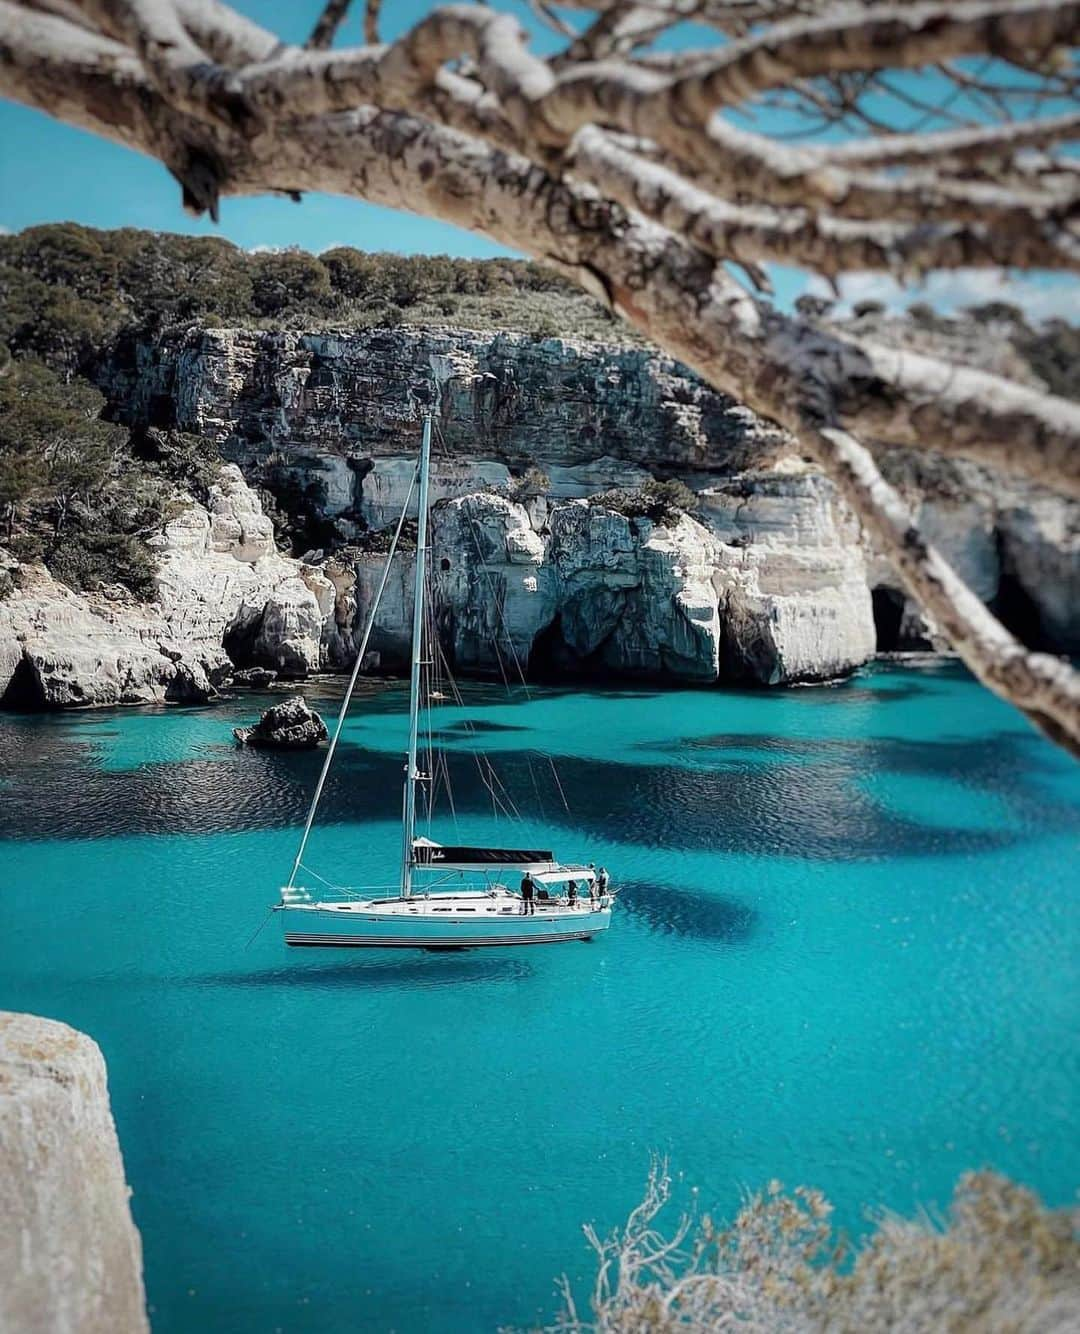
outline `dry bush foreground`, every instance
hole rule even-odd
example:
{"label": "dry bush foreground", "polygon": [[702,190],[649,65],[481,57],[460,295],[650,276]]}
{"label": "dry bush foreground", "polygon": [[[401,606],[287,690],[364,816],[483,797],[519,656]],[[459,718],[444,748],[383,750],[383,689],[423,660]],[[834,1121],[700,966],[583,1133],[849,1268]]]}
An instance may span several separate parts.
{"label": "dry bush foreground", "polygon": [[[290,46],[217,0],[0,0],[0,92],[162,160],[180,184],[187,206],[216,215],[221,195],[328,191],[425,214],[471,229],[557,268],[707,380],[789,431],[792,444],[826,470],[915,597],[977,675],[1072,753],[1080,753],[1080,679],[1065,661],[1027,650],[995,619],[919,532],[906,505],[881,474],[867,443],[945,451],[1080,497],[1080,407],[1010,381],[783,314],[769,300],[767,264],[789,264],[829,280],[848,270],[885,270],[904,278],[959,267],[1080,270],[1080,170],[1065,148],[1080,132],[1074,48],[1080,35],[1080,0],[851,0],[566,0],[534,6],[563,36],[555,55],[537,57],[515,17],[483,4],[439,5],[394,43],[378,41],[379,4],[366,4],[363,46],[329,49],[349,4],[330,0],[305,47]],[[709,45],[659,50],[654,43],[689,19],[713,29]],[[769,134],[752,118],[766,108],[791,129]]]}
{"label": "dry bush foreground", "polygon": [[598,1260],[588,1313],[579,1311],[568,1282],[562,1281],[563,1305],[552,1331],[562,1334],[717,1334],[728,1329],[743,1334],[929,1334],[1068,1334],[1080,1327],[1080,1214],[1046,1209],[1033,1192],[989,1171],[961,1177],[946,1218],[938,1224],[928,1216],[913,1220],[882,1214],[866,1240],[852,1251],[830,1224],[831,1207],[820,1192],[802,1188],[786,1194],[778,1181],[748,1199],[730,1227],[684,1215],[669,1236],[658,1229],[657,1218],[671,1198],[671,1182],[666,1163],[654,1160],[644,1198],[622,1228],[603,1238],[588,1226],[585,1233]]}

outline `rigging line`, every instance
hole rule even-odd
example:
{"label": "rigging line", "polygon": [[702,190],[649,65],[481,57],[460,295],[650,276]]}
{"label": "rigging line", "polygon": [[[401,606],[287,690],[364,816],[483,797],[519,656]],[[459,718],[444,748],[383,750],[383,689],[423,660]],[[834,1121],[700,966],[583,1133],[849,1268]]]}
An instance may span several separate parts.
{"label": "rigging line", "polygon": [[[527,699],[532,703],[533,697],[503,613],[502,603],[496,593],[494,582],[485,564],[476,523],[468,509],[462,506],[462,512],[468,522],[481,573],[487,583],[492,602],[519,679]],[[570,810],[553,758],[550,753],[537,749],[537,753],[543,756],[549,766],[560,800],[568,814]],[[510,687],[497,638],[493,637],[492,644],[504,686],[509,693]],[[437,425],[438,441],[445,446],[445,440]],[[531,761],[525,759],[531,775]]]}
{"label": "rigging line", "polygon": [[[487,585],[504,638],[513,660],[516,672],[528,700],[533,699],[511,634],[504,615],[502,603],[484,559],[476,523],[470,511],[463,506],[462,511],[467,521],[478,560],[478,567]],[[499,783],[513,811],[513,818],[520,822],[521,818],[505,784],[498,775],[490,759],[484,754],[483,758],[493,778]],[[504,687],[509,692],[510,684],[497,636],[493,636],[492,645]],[[570,811],[550,755],[544,755],[552,770],[556,785],[565,809]],[[440,423],[435,422],[436,443],[440,446],[443,453],[449,456],[449,451]],[[526,765],[537,796],[538,804],[543,808],[531,762],[526,754]]]}
{"label": "rigging line", "polygon": [[[515,807],[512,813],[500,800],[491,780],[485,774],[484,767],[486,763],[490,775],[506,790],[485,752],[475,750],[470,752],[476,764],[481,783],[491,795],[493,815],[497,822],[500,805],[507,818],[520,820],[521,818]],[[464,708],[464,700],[440,644],[439,649],[453,696],[459,707]],[[472,722],[467,718],[462,720],[468,734],[475,740],[478,735]],[[506,793],[510,806],[513,807],[512,798]]]}
{"label": "rigging line", "polygon": [[265,916],[252,934],[246,942],[244,948],[246,949],[250,947],[265,928],[272,917],[275,910],[272,906]]}
{"label": "rigging line", "polygon": [[298,849],[286,888],[292,888],[301,863],[329,771],[343,727],[348,708],[374,626],[376,616],[387,582],[417,480],[418,466],[414,472],[390,546],[377,591],[372,604],[334,730],[310,806]]}
{"label": "rigging line", "polygon": [[[434,607],[434,580],[431,564],[429,560],[425,582],[424,634],[428,645],[425,672],[427,687],[426,737],[427,765],[429,777],[426,796],[428,837],[430,837],[435,807],[436,751],[434,740],[435,729],[433,695],[438,687],[437,662],[434,647],[436,641]],[[433,550],[433,542],[429,542],[429,550]]]}
{"label": "rigging line", "polygon": [[550,755],[545,755],[550,766],[553,778],[557,788],[565,810],[569,813],[570,809],[566,796],[553,759]]}
{"label": "rigging line", "polygon": [[[507,819],[520,821],[521,817],[504,783],[499,777],[490,759],[482,751],[477,754],[473,752],[480,781],[491,796],[493,818],[499,819],[500,807]],[[427,635],[433,663],[442,663],[457,704],[464,708],[464,700],[453,676],[447,657],[435,632],[435,610],[433,594],[434,579],[432,568],[429,566],[427,573],[429,584],[429,595],[424,608],[425,616],[431,616],[432,631]],[[434,423],[437,444],[443,446],[443,454],[448,457],[448,451],[445,447],[445,438],[438,422]],[[476,733],[469,719],[464,719],[466,729],[475,738]],[[444,760],[444,769],[447,776],[447,789],[449,792],[449,764]],[[496,782],[503,791],[505,802],[496,790]],[[503,671],[504,684],[509,688],[509,683]],[[488,767],[488,774],[484,775],[484,766]],[[455,810],[455,825],[457,822],[457,814]],[[431,717],[431,707],[427,714]],[[433,808],[429,802],[429,811]]]}

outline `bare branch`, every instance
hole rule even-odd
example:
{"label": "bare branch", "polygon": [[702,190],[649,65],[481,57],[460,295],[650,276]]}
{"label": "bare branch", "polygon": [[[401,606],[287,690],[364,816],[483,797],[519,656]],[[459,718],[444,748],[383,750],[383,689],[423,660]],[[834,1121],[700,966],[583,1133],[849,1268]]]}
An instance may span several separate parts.
{"label": "bare branch", "polygon": [[1025,713],[1050,738],[1080,758],[1080,676],[1065,660],[1028,650],[1012,637],[920,533],[910,512],[881,475],[869,452],[845,431],[827,428],[805,431],[801,437],[836,484],[868,532],[877,539],[909,591],[963,656],[965,663],[984,684]]}
{"label": "bare branch", "polygon": [[328,0],[325,5],[308,40],[305,45],[308,50],[325,50],[331,47],[352,0]]}
{"label": "bare branch", "polygon": [[574,39],[567,49],[552,61],[553,68],[562,69],[580,61],[595,61],[629,54],[639,46],[650,41],[679,21],[678,17],[660,13],[650,5],[633,3],[627,0],[622,4],[614,4],[603,10],[589,27]]}
{"label": "bare branch", "polygon": [[982,126],[928,134],[898,134],[867,141],[853,141],[828,150],[825,156],[829,162],[845,167],[879,167],[948,162],[1011,154],[1018,149],[1060,144],[1080,138],[1080,110],[1059,115],[1001,125]]}
{"label": "bare branch", "polygon": [[1080,246],[1064,244],[1050,227],[1031,226],[1019,237],[974,224],[902,224],[845,220],[802,209],[780,209],[728,203],[686,182],[678,174],[625,150],[601,130],[589,126],[576,137],[573,161],[601,191],[688,239],[718,258],[749,264],[771,262],[801,266],[831,277],[847,270],[884,270],[903,274],[941,268],[1012,266],[1080,271]]}
{"label": "bare branch", "polygon": [[366,0],[363,25],[364,39],[366,43],[371,44],[379,43],[379,21],[381,10],[382,0]]}

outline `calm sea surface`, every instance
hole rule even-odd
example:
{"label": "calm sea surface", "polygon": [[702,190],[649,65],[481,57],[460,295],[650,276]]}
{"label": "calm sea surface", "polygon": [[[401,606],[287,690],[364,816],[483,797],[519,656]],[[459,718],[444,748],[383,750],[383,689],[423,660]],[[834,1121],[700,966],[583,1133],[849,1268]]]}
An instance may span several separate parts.
{"label": "calm sea surface", "polygon": [[[286,951],[273,919],[250,944],[287,870],[322,754],[272,755],[235,749],[229,729],[266,705],[261,695],[216,707],[0,719],[0,1006],[60,1018],[94,1035],[104,1050],[144,1254],[155,1331],[482,1331],[551,1317],[555,1276],[591,1273],[580,1224],[616,1225],[639,1197],[652,1150],[668,1153],[686,1191],[721,1215],[769,1177],[821,1186],[856,1231],[867,1205],[941,1204],[961,1170],[992,1164],[1064,1204],[1080,1182],[1080,858],[1080,770],[953,666],[868,670],[842,686],[775,693],[532,690],[531,697],[478,686],[434,717],[450,758],[456,814],[432,831],[447,840],[553,844],[562,855],[606,863],[623,892],[612,930],[593,944],[445,955]],[[360,883],[393,879],[398,855],[404,692],[367,686],[348,727],[308,863],[332,880]],[[497,822],[473,752],[483,748],[526,816],[524,827]],[[569,812],[553,784],[546,754],[555,758]]]}

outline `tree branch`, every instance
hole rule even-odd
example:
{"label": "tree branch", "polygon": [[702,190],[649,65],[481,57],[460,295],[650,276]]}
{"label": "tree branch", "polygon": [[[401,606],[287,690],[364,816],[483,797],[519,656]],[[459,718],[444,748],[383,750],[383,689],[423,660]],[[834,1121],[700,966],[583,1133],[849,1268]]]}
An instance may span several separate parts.
{"label": "tree branch", "polygon": [[352,0],[327,0],[327,1],[305,46],[311,50],[326,50],[332,45]]}
{"label": "tree branch", "polygon": [[976,224],[900,224],[842,219],[801,209],[781,209],[728,203],[694,186],[674,172],[627,151],[601,130],[588,126],[577,135],[571,161],[602,192],[686,238],[718,258],[746,263],[767,262],[796,265],[833,277],[846,270],[881,270],[903,274],[940,268],[997,267],[1038,268],[1080,271],[1080,245],[1066,245],[1051,226],[1029,226],[1019,237]]}
{"label": "tree branch", "polygon": [[975,675],[989,688],[1026,714],[1040,730],[1080,758],[1080,675],[1063,659],[1025,649],[1000,623],[920,533],[908,509],[881,476],[870,453],[847,432],[831,428],[810,428],[800,435],[855,512],[865,529],[876,539],[913,597],[935,622]]}

